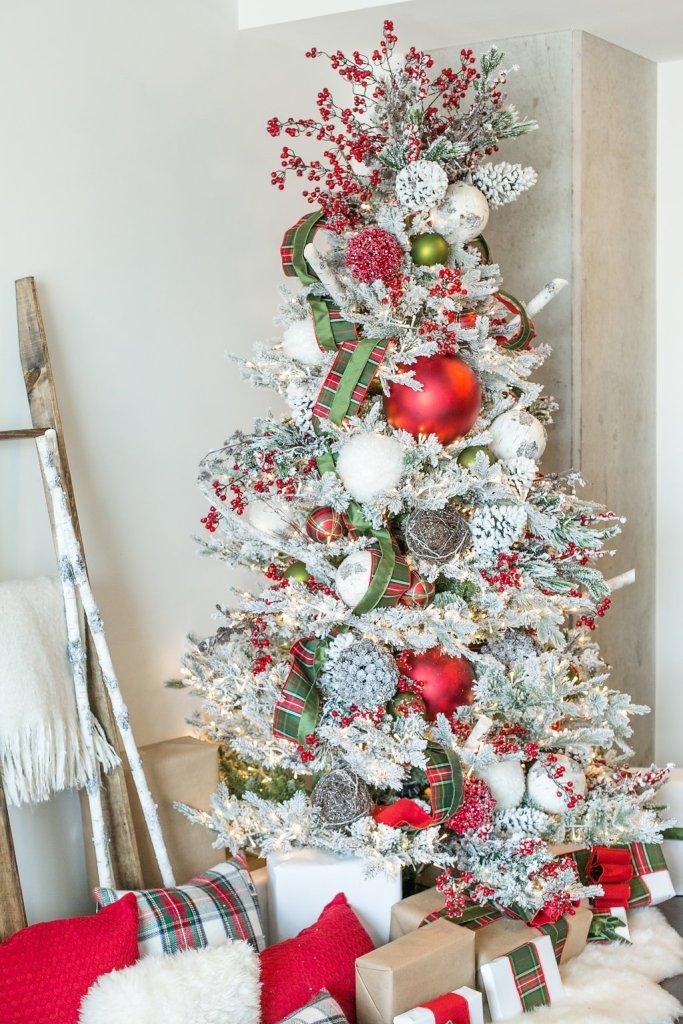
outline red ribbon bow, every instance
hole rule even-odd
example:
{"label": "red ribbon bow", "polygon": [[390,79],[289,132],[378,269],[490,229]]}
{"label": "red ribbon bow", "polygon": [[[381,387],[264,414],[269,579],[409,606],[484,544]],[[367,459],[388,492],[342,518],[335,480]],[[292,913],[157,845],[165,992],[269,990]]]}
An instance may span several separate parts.
{"label": "red ribbon bow", "polygon": [[601,912],[613,907],[628,907],[630,895],[630,881],[634,878],[634,873],[630,851],[626,849],[618,849],[599,846],[592,848],[586,867],[586,873],[590,882],[603,886],[604,895],[593,900],[593,905],[596,911]]}

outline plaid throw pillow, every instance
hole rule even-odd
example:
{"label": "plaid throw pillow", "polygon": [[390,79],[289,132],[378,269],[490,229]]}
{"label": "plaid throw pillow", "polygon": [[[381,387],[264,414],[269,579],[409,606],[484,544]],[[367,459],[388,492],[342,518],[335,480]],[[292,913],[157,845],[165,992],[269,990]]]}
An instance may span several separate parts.
{"label": "plaid throw pillow", "polygon": [[[259,917],[257,895],[248,870],[239,860],[229,860],[194,878],[186,885],[168,889],[150,889],[136,892],[138,908],[138,944],[141,957],[172,954],[182,950],[221,945],[234,940],[247,940],[258,952],[265,947],[265,939]],[[95,898],[101,908],[118,901],[127,892],[106,888],[95,889]]]}
{"label": "plaid throw pillow", "polygon": [[349,1024],[339,1005],[326,990],[322,990],[315,999],[299,1010],[283,1019],[279,1024]]}

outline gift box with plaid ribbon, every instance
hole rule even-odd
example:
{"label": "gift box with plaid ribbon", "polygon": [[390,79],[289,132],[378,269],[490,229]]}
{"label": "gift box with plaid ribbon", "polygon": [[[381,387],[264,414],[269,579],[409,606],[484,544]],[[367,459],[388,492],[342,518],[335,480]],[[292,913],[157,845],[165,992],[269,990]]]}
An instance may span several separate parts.
{"label": "gift box with plaid ribbon", "polygon": [[556,1002],[563,998],[564,991],[550,936],[544,935],[520,946],[482,966],[479,971],[481,986],[485,990],[492,1022],[502,1021]]}
{"label": "gift box with plaid ribbon", "polygon": [[676,895],[683,895],[683,768],[673,768],[670,773],[668,779],[658,792],[658,802],[666,806],[666,811],[664,816],[668,819],[675,819],[675,825],[665,831],[664,836],[663,851]]}
{"label": "gift box with plaid ribbon", "polygon": [[593,914],[588,940],[589,943],[607,944],[611,942],[630,943],[631,939],[627,919],[627,913],[625,909],[620,907],[613,907],[606,911]]}
{"label": "gift box with plaid ribbon", "polygon": [[592,901],[597,912],[605,912],[615,905],[631,909],[639,906],[656,905],[671,898],[676,894],[668,871],[661,844],[633,844],[608,847],[595,847],[575,852],[572,856],[576,863],[581,881],[587,884],[601,884],[605,895]]}
{"label": "gift box with plaid ribbon", "polygon": [[641,906],[660,904],[675,896],[675,892],[665,859],[662,845],[633,843],[629,847],[635,875],[630,884],[630,896],[628,904],[630,909]]}
{"label": "gift box with plaid ribbon", "polygon": [[393,1024],[483,1024],[483,1003],[482,994],[477,990],[467,987],[462,987],[455,991],[438,997],[395,1017]]}

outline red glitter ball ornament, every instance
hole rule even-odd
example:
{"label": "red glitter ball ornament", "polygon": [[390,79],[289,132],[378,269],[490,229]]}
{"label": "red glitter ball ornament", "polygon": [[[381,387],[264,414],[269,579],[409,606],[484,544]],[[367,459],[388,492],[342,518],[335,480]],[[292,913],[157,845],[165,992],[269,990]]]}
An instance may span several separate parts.
{"label": "red glitter ball ornament", "polygon": [[349,240],[346,252],[346,265],[355,278],[365,283],[371,283],[378,279],[387,284],[395,280],[400,271],[403,262],[404,252],[396,236],[381,228],[371,226]]}
{"label": "red glitter ball ornament", "polygon": [[393,382],[383,402],[388,421],[396,428],[404,429],[414,436],[435,434],[442,444],[449,444],[457,438],[464,436],[476,422],[481,406],[481,389],[476,376],[467,364],[453,355],[422,356],[405,369],[413,370],[415,380],[422,384],[421,391]]}
{"label": "red glitter ball ornament", "polygon": [[421,695],[426,707],[425,717],[429,721],[434,721],[438,712],[450,716],[457,707],[471,704],[474,698],[472,687],[475,678],[472,666],[464,656],[452,657],[439,648],[435,647],[423,653],[408,652],[402,660],[401,665],[402,674],[422,684]]}

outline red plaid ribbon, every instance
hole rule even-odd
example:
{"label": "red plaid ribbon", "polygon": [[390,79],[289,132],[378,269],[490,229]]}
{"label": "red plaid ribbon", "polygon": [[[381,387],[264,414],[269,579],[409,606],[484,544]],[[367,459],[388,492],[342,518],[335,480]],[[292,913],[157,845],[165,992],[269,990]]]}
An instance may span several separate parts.
{"label": "red plaid ribbon", "polygon": [[304,745],[308,735],[314,732],[317,724],[319,711],[319,695],[316,683],[323,663],[328,641],[310,637],[296,642],[291,649],[292,665],[275,707],[273,723],[273,734],[278,738],[286,739]]}
{"label": "red plaid ribbon", "polygon": [[320,419],[329,419],[334,423],[341,424],[345,417],[355,415],[360,405],[364,399],[384,356],[387,345],[387,339],[377,342],[367,339],[361,340],[345,341],[340,344],[333,364],[324,382],[313,410],[313,415]]}
{"label": "red plaid ribbon", "polygon": [[469,1004],[465,997],[456,993],[448,993],[426,1003],[420,1004],[420,1008],[428,1009],[434,1016],[435,1024],[471,1024]]}
{"label": "red plaid ribbon", "polygon": [[431,815],[413,800],[403,798],[390,805],[376,808],[372,815],[378,823],[394,827],[407,826],[418,830],[439,824],[453,815],[462,803],[463,791],[462,767],[459,759],[455,753],[447,750],[439,744],[431,742],[426,748],[427,766],[425,770],[430,787]]}
{"label": "red plaid ribbon", "polygon": [[506,955],[505,959],[508,960],[524,1012],[532,1010],[537,1007],[550,1005],[550,998],[544,973],[540,961],[537,948],[533,942],[524,945]]}
{"label": "red plaid ribbon", "polygon": [[445,906],[440,910],[435,911],[425,916],[420,925],[422,927],[441,919],[449,921],[454,924],[476,931],[502,918],[502,913],[492,905],[470,906],[457,917],[449,915]]}

